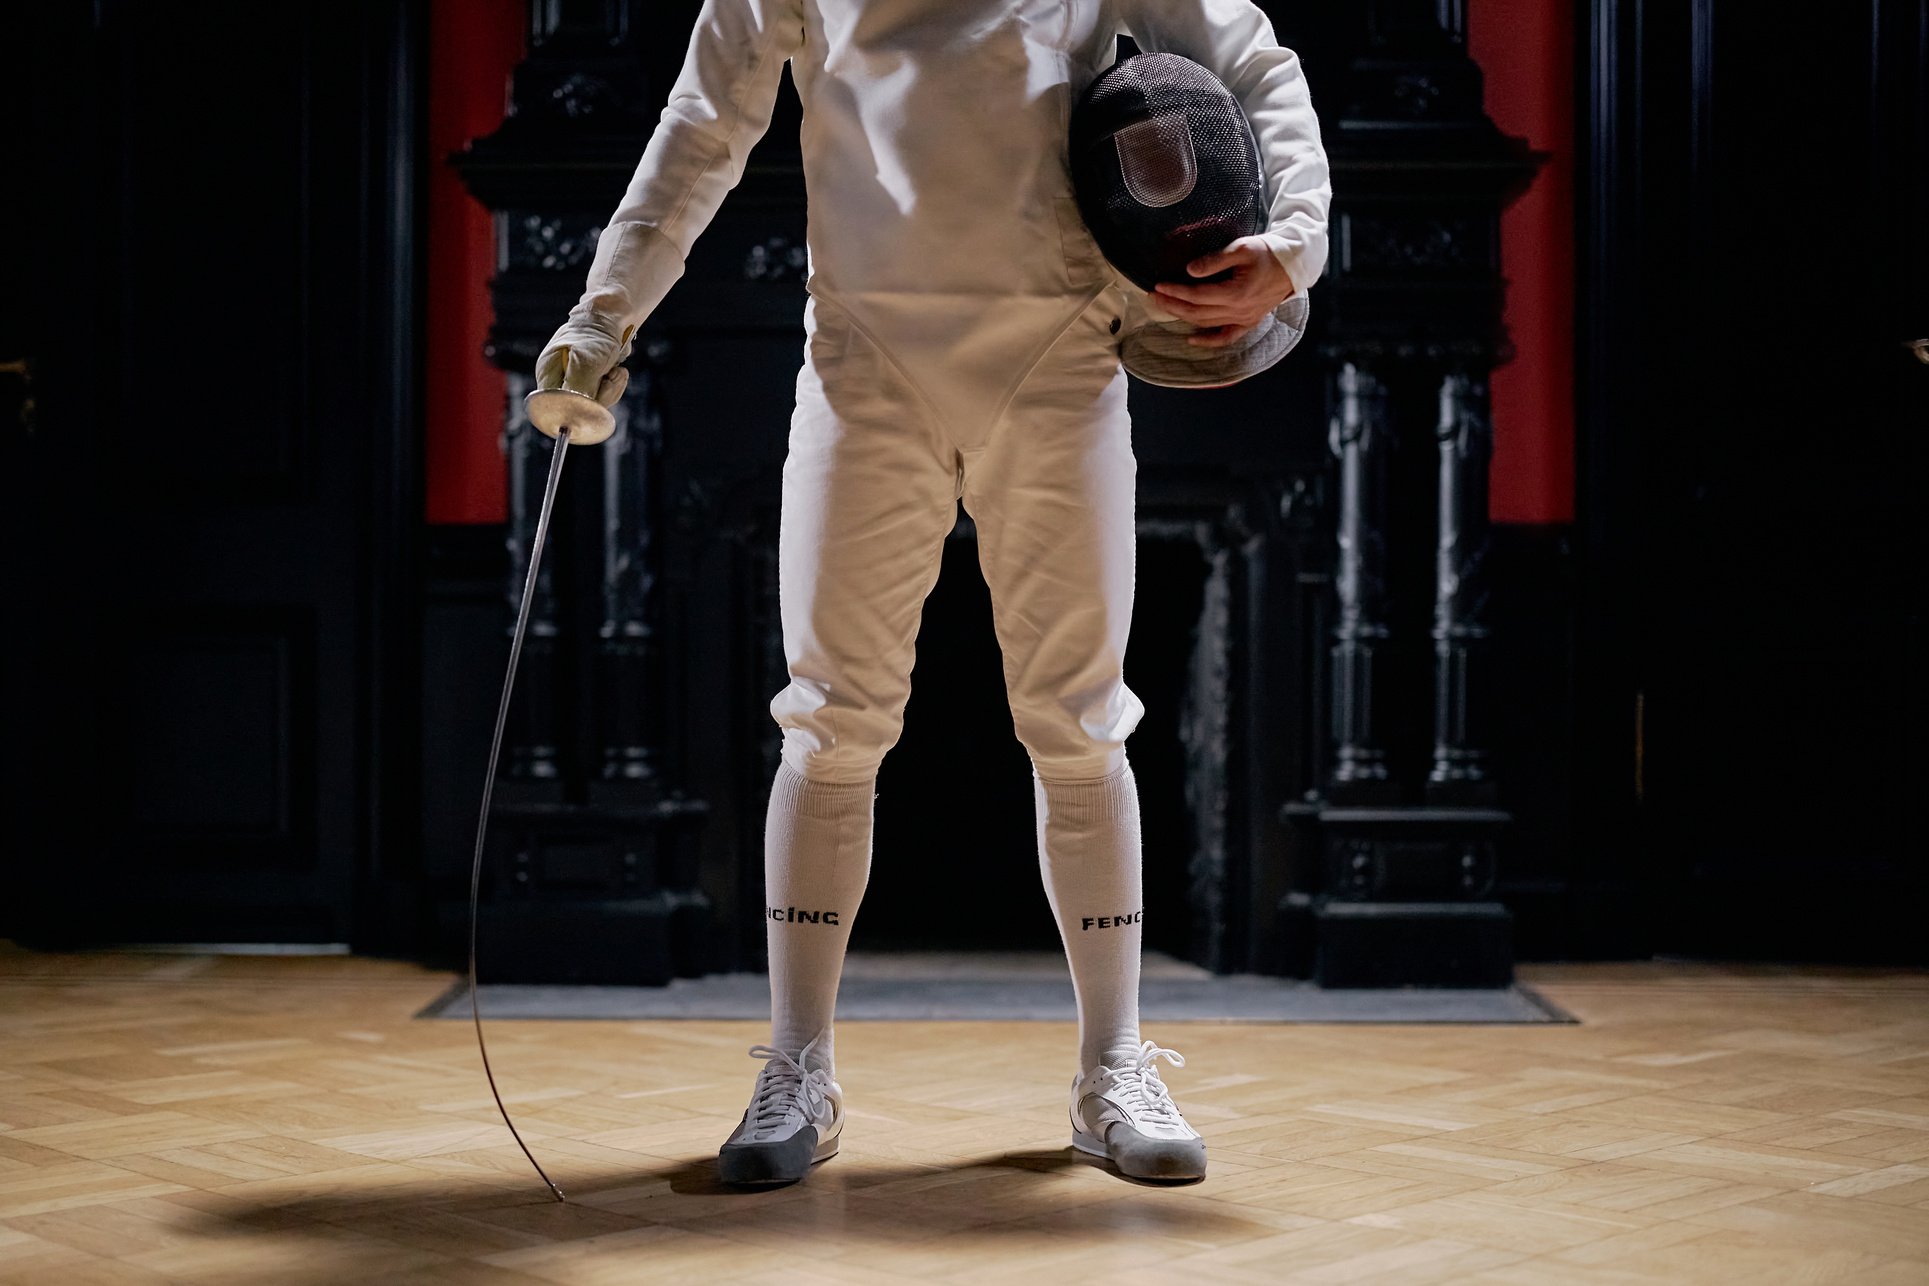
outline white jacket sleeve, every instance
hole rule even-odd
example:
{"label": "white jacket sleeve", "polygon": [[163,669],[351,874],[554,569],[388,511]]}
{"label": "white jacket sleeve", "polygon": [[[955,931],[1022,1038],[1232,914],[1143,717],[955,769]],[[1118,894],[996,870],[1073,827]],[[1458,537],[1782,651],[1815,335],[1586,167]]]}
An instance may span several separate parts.
{"label": "white jacket sleeve", "polygon": [[785,62],[803,43],[801,0],[704,0],[677,80],[624,195],[599,237],[584,293],[572,314],[591,311],[624,338],[649,315],[681,276],[691,247],[743,174],[750,151],[769,126]]}
{"label": "white jacket sleeve", "polygon": [[1318,279],[1326,263],[1328,248],[1327,224],[1331,193],[1328,165],[1308,88],[1296,52],[1278,45],[1269,18],[1250,0],[1114,0],[1120,25],[1144,52],[1174,53],[1190,59],[1214,73],[1239,100],[1252,125],[1269,188],[1270,224],[1263,234],[1300,295]]}

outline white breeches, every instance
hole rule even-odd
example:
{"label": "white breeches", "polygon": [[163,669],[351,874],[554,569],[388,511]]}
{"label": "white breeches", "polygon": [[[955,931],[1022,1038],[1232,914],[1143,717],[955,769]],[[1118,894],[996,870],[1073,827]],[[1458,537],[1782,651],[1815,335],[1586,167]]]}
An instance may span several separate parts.
{"label": "white breeches", "polygon": [[[780,607],[789,681],[768,707],[783,733],[783,758],[796,772],[819,781],[855,782],[870,778],[900,735],[924,601],[934,586],[960,498],[975,523],[1016,734],[1044,779],[1085,781],[1115,772],[1145,708],[1122,677],[1134,595],[1136,466],[1127,407],[1128,384],[1112,329],[1124,296],[1112,286],[1099,292],[1041,356],[1006,402],[992,389],[1003,413],[947,416],[947,423],[984,424],[963,441],[933,413],[929,384],[907,374],[931,363],[900,362],[838,301],[811,296],[806,305],[806,344],[783,475],[779,546]],[[1007,366],[1002,385],[1020,375]]]}

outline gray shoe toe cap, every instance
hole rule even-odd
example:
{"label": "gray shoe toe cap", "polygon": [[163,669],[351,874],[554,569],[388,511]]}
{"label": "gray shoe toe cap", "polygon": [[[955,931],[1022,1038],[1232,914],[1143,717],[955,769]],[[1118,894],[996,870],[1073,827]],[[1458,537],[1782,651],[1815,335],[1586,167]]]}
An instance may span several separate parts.
{"label": "gray shoe toe cap", "polygon": [[1203,1139],[1174,1139],[1152,1138],[1128,1127],[1115,1127],[1110,1139],[1110,1152],[1120,1171],[1132,1177],[1159,1179],[1186,1179],[1203,1177],[1206,1170],[1206,1148]]}
{"label": "gray shoe toe cap", "polygon": [[719,1151],[719,1172],[721,1180],[728,1184],[753,1184],[786,1182],[800,1179],[811,1170],[818,1141],[816,1130],[807,1126],[780,1142],[725,1144]]}

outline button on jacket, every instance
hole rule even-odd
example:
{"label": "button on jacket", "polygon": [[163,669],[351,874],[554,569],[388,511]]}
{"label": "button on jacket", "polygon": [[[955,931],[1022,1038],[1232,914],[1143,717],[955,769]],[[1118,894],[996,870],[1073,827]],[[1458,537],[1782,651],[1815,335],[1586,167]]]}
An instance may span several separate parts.
{"label": "button on jacket", "polygon": [[800,142],[807,193],[808,292],[835,303],[891,361],[952,432],[982,438],[1033,366],[1107,288],[1136,316],[1147,311],[1148,298],[1107,264],[1076,212],[1068,164],[1069,116],[1078,95],[1114,59],[1121,32],[1147,52],[1180,53],[1212,71],[1241,102],[1253,126],[1268,184],[1270,223],[1263,236],[1295,285],[1294,318],[1303,325],[1304,293],[1321,274],[1327,255],[1328,169],[1307,85],[1294,51],[1279,46],[1266,15],[1248,0],[705,0],[667,104],[621,202],[601,233],[579,309],[593,311],[617,334],[646,319],[681,275],[690,249],[742,174],[753,145],[767,130],[786,59],[803,106]]}

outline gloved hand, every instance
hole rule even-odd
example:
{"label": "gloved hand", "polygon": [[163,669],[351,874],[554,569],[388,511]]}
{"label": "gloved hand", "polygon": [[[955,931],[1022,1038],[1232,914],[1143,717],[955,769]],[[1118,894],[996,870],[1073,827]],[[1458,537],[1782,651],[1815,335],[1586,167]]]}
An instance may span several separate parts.
{"label": "gloved hand", "polygon": [[[536,384],[539,389],[563,388],[591,397],[608,408],[620,399],[628,385],[629,373],[623,362],[631,355],[635,324],[620,328],[608,316],[579,304],[543,349],[536,364]],[[591,445],[588,440],[578,443],[572,433],[572,445]],[[556,435],[536,427],[550,436]]]}
{"label": "gloved hand", "polygon": [[[613,406],[627,388],[629,374],[622,364],[629,357],[633,336],[682,273],[687,246],[671,241],[654,224],[617,218],[599,233],[597,246],[582,294],[565,322],[540,353],[535,373],[538,389],[563,388],[595,399],[606,407]],[[571,444],[590,445],[602,438],[578,438],[573,430]]]}

